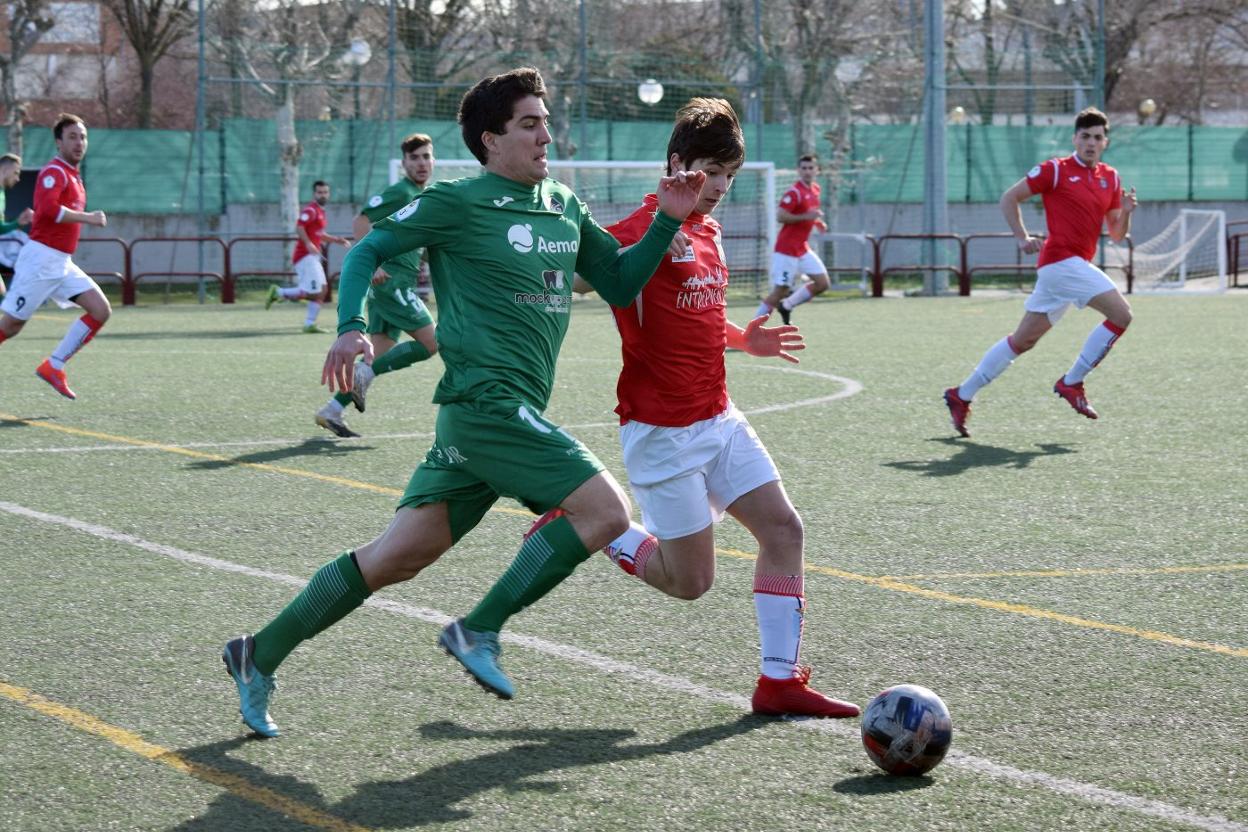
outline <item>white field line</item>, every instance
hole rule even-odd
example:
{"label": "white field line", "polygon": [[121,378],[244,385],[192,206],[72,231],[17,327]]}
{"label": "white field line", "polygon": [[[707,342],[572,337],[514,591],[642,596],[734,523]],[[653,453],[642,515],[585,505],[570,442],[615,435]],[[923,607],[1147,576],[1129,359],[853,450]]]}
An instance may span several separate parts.
{"label": "white field line", "polygon": [[[74,447],[40,447],[0,449],[0,455],[44,453],[65,453],[107,451],[147,451],[180,448],[184,449],[274,446],[287,445],[306,440],[310,437],[292,437],[230,442],[162,443],[160,447],[122,444],[108,444]],[[821,372],[784,367],[760,366],[750,369],[801,375],[834,382],[842,385],[842,389],[832,394],[789,402],[766,405],[743,411],[746,416],[784,411],[824,404],[853,396],[864,389],[862,383],[852,379]],[[314,437],[326,442],[344,441],[349,442],[395,439],[416,439],[433,437],[433,432],[417,432],[367,435],[359,439],[340,439],[328,436]],[[618,427],[618,420],[562,425],[568,431]]]}
{"label": "white field line", "polygon": [[[945,764],[965,769],[990,778],[1044,789],[1102,805],[1125,810],[1212,832],[1248,832],[1248,826],[1220,816],[1199,814],[1174,805],[1042,772],[1023,770],[953,749],[946,758]],[[673,676],[564,644],[514,633],[503,633],[501,637],[505,642],[647,685],[690,695],[712,703],[749,712],[751,704],[746,697],[717,690],[680,677]],[[0,501],[0,510],[21,517],[67,528],[99,538],[128,545],[182,562],[268,580],[300,588],[307,584],[306,579],[255,568],[157,543],[105,527]],[[441,627],[453,618],[440,611],[373,597],[364,602],[368,606]],[[859,728],[841,721],[813,720],[789,720],[797,728],[817,731],[859,741]]]}

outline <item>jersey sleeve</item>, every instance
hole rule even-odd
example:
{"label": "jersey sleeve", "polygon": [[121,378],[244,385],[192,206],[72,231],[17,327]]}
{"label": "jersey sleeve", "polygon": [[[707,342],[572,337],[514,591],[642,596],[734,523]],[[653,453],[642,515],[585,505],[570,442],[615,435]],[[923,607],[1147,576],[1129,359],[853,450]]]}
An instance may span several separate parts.
{"label": "jersey sleeve", "polygon": [[49,168],[42,173],[36,186],[34,196],[34,202],[35,222],[52,224],[58,221],[62,210],[61,197],[68,184],[66,176],[53,168]]}
{"label": "jersey sleeve", "polygon": [[308,206],[304,206],[301,210],[298,218],[296,224],[297,227],[302,227],[307,231],[308,226],[314,223],[314,213]]}
{"label": "jersey sleeve", "polygon": [[1033,167],[1028,173],[1026,179],[1032,194],[1052,192],[1055,188],[1058,180],[1058,169],[1056,160],[1050,160]]}
{"label": "jersey sleeve", "polygon": [[1110,211],[1122,208],[1122,194],[1123,190],[1120,177],[1117,171],[1113,169],[1112,173],[1111,194],[1109,209]]}
{"label": "jersey sleeve", "polygon": [[630,246],[638,242],[645,233],[650,224],[654,211],[643,205],[626,217],[606,227],[606,231],[617,240],[620,246]]}
{"label": "jersey sleeve", "polygon": [[789,213],[796,214],[803,213],[802,208],[802,199],[796,188],[790,188],[783,196],[780,201],[779,208]]}
{"label": "jersey sleeve", "polygon": [[465,216],[471,209],[455,190],[435,184],[424,191],[418,197],[383,219],[374,223],[374,227],[392,232],[405,251],[425,247],[434,247],[454,241],[465,225]]}
{"label": "jersey sleeve", "polygon": [[658,211],[648,223],[644,232],[635,244],[621,252],[620,241],[596,222],[582,202],[581,238],[575,270],[612,306],[626,307],[633,302],[657,269],[681,223]]}
{"label": "jersey sleeve", "polygon": [[373,195],[369,198],[360,212],[369,220],[370,224],[374,224],[398,211],[408,204],[409,200],[401,189],[392,186],[381,193]]}

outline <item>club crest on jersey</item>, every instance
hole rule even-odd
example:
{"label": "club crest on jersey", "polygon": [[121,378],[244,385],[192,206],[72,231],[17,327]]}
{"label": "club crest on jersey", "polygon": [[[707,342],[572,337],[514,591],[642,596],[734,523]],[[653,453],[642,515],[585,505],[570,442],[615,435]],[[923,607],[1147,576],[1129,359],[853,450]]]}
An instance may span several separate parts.
{"label": "club crest on jersey", "polygon": [[1035,165],[1028,173],[1028,178],[1034,178],[1038,177],[1041,173],[1041,166]]}
{"label": "club crest on jersey", "polygon": [[564,205],[558,197],[552,194],[550,195],[548,200],[549,208],[552,212],[563,213],[564,209]]}
{"label": "club crest on jersey", "polygon": [[377,207],[381,205],[383,200],[381,195],[377,194],[369,198],[368,202],[368,206],[373,208]]}
{"label": "club crest on jersey", "polygon": [[52,188],[55,184],[55,178],[51,175],[47,175],[43,178],[42,183],[45,188]]}
{"label": "club crest on jersey", "polygon": [[1101,189],[1108,189],[1108,183],[1106,179],[1100,177],[1099,182]]}

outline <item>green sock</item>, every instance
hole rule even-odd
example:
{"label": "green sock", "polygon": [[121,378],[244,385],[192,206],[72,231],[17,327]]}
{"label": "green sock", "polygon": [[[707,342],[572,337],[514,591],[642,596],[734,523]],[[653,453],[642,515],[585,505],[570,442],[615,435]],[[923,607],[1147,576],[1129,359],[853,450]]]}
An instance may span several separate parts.
{"label": "green sock", "polygon": [[333,395],[334,400],[344,407],[352,403],[352,397],[350,393],[346,392],[339,392]]}
{"label": "green sock", "polygon": [[470,630],[498,632],[510,617],[541,598],[571,574],[577,565],[589,557],[589,553],[566,516],[560,516],[542,527],[525,541],[512,563],[477,606],[463,620],[463,625]]}
{"label": "green sock", "polygon": [[265,675],[270,675],[298,644],[317,635],[361,605],[371,594],[349,551],[320,568],[302,591],[265,627],[255,635],[255,650],[253,658],[256,668]]}
{"label": "green sock", "polygon": [[375,360],[372,367],[375,374],[379,375],[405,368],[413,364],[430,358],[431,354],[427,348],[417,340],[403,342],[396,345]]}

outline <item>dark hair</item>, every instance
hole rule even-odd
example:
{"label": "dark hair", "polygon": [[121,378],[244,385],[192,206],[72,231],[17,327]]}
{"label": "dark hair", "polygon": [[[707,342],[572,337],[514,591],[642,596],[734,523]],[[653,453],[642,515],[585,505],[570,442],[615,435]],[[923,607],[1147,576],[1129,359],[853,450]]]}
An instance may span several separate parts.
{"label": "dark hair", "polygon": [[312,186],[313,191],[322,186],[329,188],[329,184],[322,180],[316,180]]}
{"label": "dark hair", "polygon": [[800,156],[798,160],[799,164],[803,162],[810,162],[819,165],[819,160],[816,154],[811,153]]}
{"label": "dark hair", "polygon": [[488,160],[487,150],[481,137],[484,132],[503,134],[507,123],[513,116],[515,103],[527,96],[545,97],[546,91],[543,80],[538,70],[532,67],[521,67],[505,73],[488,77],[480,81],[465,94],[461,101],[458,114],[464,142],[475,157],[484,165]]}
{"label": "dark hair", "polygon": [[738,118],[730,103],[724,99],[699,97],[692,99],[677,112],[676,119],[667,149],[667,174],[672,174],[670,160],[674,153],[686,166],[696,160],[706,160],[727,166],[739,165],[745,158],[745,141]]}
{"label": "dark hair", "polygon": [[1085,128],[1098,126],[1102,126],[1107,135],[1109,131],[1109,120],[1105,113],[1094,107],[1088,107],[1079,112],[1076,117],[1074,124],[1074,128],[1076,132]]}
{"label": "dark hair", "polygon": [[60,140],[65,127],[76,123],[86,129],[86,125],[82,118],[76,115],[68,113],[59,113],[53,128],[54,138]]}
{"label": "dark hair", "polygon": [[432,145],[433,141],[429,135],[421,133],[412,133],[404,138],[400,146],[402,153],[406,154],[416,150],[427,145]]}
{"label": "dark hair", "polygon": [[0,156],[0,164],[9,163],[16,164],[19,168],[21,165],[21,157],[13,153],[5,153]]}

